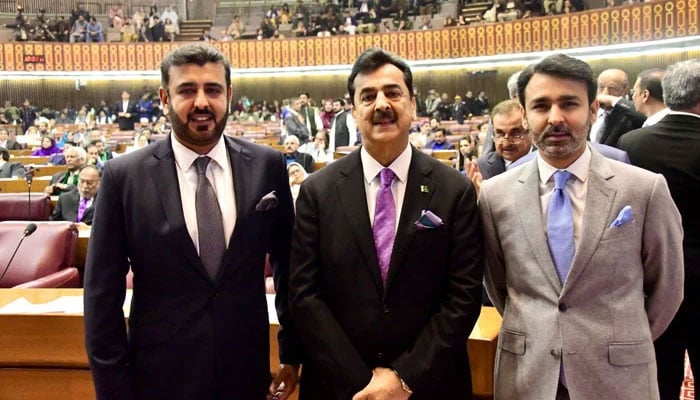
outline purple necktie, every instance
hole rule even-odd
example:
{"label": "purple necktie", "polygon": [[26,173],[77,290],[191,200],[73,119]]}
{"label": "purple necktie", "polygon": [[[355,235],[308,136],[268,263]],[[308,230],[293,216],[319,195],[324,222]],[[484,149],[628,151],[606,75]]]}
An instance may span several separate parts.
{"label": "purple necktie", "polygon": [[79,222],[82,220],[84,213],[87,208],[88,199],[84,198],[81,198],[78,209],[76,221]]}
{"label": "purple necktie", "polygon": [[380,173],[380,188],[377,194],[374,219],[373,234],[382,280],[385,284],[389,268],[395,236],[396,214],[396,208],[391,188],[392,183],[395,176],[392,170],[388,168],[383,168]]}

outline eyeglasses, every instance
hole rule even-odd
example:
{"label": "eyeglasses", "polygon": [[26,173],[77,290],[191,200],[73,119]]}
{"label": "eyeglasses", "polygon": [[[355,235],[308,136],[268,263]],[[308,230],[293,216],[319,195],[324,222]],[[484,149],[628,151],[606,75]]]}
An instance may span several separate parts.
{"label": "eyeglasses", "polygon": [[515,133],[506,135],[494,134],[494,141],[502,142],[507,140],[514,144],[517,144],[521,142],[528,133],[524,131],[520,131]]}

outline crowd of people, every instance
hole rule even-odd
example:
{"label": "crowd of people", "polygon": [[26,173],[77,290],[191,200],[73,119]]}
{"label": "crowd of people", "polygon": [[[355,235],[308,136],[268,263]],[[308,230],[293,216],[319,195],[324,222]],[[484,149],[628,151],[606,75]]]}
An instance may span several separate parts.
{"label": "crowd of people", "polygon": [[14,23],[2,26],[14,30],[14,40],[19,41],[49,41],[74,43],[79,42],[106,42],[108,28],[112,28],[124,42],[151,42],[174,41],[179,31],[179,16],[172,6],[168,6],[160,13],[156,5],[151,6],[147,14],[142,6],[137,8],[132,15],[126,15],[119,5],[111,5],[107,16],[108,26],[103,26],[97,16],[91,15],[79,2],[76,7],[70,11],[67,19],[65,15],[55,15],[53,20],[49,18],[44,9],[39,9],[34,17],[28,15],[22,5],[17,5],[17,12]]}

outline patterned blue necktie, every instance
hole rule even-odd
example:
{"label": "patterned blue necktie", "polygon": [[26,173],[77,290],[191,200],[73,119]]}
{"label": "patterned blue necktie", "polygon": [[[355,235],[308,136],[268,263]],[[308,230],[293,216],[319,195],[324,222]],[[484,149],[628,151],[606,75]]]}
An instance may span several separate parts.
{"label": "patterned blue necktie", "polygon": [[575,249],[574,238],[574,228],[573,213],[570,198],[565,189],[566,183],[572,176],[570,172],[563,170],[554,173],[555,186],[549,204],[547,216],[547,238],[550,252],[560,280],[563,285],[571,267],[574,256]]}

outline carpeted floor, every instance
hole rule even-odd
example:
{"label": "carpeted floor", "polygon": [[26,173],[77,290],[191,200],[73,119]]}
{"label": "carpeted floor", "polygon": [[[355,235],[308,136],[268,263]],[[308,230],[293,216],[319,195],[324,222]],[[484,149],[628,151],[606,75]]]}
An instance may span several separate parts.
{"label": "carpeted floor", "polygon": [[681,391],[681,395],[680,400],[690,400],[695,399],[695,395],[694,378],[690,369],[687,356],[686,354],[685,367],[685,378],[683,386]]}

